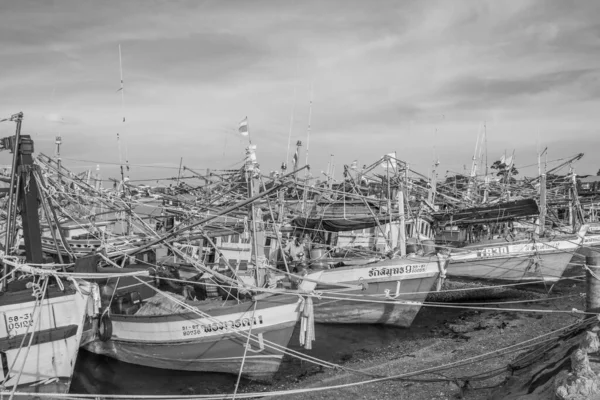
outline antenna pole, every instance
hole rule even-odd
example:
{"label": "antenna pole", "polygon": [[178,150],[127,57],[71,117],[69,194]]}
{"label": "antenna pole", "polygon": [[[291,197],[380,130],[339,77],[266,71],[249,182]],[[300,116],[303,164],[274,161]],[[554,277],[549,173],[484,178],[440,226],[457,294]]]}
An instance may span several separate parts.
{"label": "antenna pole", "polygon": [[[309,111],[307,134],[307,140],[305,162],[305,166],[308,166],[309,148],[310,137],[311,125],[312,110],[313,94],[313,86],[311,82],[310,94]],[[307,191],[309,174],[309,170],[307,167],[305,174],[305,178],[303,194],[302,212],[304,212],[306,206],[307,198]]]}
{"label": "antenna pole", "polygon": [[[306,157],[305,165],[308,165],[309,149],[310,136],[311,128],[312,106],[313,102],[313,87],[311,83],[310,95],[309,110],[308,122],[307,133]],[[309,171],[308,173],[308,169],[306,169],[305,177],[308,177]]]}
{"label": "antenna pole", "polygon": [[180,165],[179,167],[177,180],[176,183],[178,187],[179,185],[181,173],[182,163],[183,158],[181,156],[180,161]]}
{"label": "antenna pole", "polygon": [[487,132],[486,123],[484,120],[484,130],[485,148],[485,164],[486,178],[488,174],[488,157],[487,138]]}
{"label": "antenna pole", "polygon": [[[121,106],[122,122],[125,123],[126,119],[124,109],[124,83],[122,63],[122,58],[121,45],[119,44],[119,59],[120,81],[120,87],[118,91],[122,92],[121,93]],[[126,170],[129,171],[128,156],[128,151],[126,139],[124,137],[125,143],[125,158]],[[123,176],[123,168],[121,164],[121,171]],[[120,163],[122,163],[121,160],[121,154],[120,157]]]}
{"label": "antenna pole", "polygon": [[292,108],[289,131],[288,136],[288,142],[287,149],[285,166],[287,168],[289,161],[289,155],[291,143],[291,139],[293,127],[295,109],[296,97],[297,89],[295,85],[294,87],[294,92]]}

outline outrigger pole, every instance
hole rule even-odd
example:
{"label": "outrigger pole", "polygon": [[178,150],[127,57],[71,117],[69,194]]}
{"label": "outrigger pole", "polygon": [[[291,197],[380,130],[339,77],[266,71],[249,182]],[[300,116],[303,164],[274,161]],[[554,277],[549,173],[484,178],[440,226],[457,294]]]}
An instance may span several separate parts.
{"label": "outrigger pole", "polygon": [[[230,213],[230,212],[242,207],[270,194],[292,183],[292,181],[284,182],[265,191],[257,194],[217,213],[209,216],[199,221],[178,230],[170,233],[160,238],[141,246],[133,252],[128,255],[132,256],[146,249],[161,243],[166,242],[170,239],[179,235],[184,232],[206,223],[222,215]],[[280,179],[288,177],[310,166],[306,165],[298,170],[287,174],[280,177]]]}

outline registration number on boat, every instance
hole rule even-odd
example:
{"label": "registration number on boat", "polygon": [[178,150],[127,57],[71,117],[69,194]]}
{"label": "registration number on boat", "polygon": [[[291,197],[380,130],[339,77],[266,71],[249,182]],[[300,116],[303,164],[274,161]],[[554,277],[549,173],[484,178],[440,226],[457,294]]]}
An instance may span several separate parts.
{"label": "registration number on boat", "polygon": [[489,248],[486,248],[478,251],[477,254],[478,257],[492,257],[507,254],[509,253],[509,248],[505,246],[501,247]]}
{"label": "registration number on boat", "polygon": [[228,331],[248,327],[252,325],[263,325],[263,318],[261,314],[257,317],[251,318],[242,318],[234,320],[213,322],[212,324],[199,324],[182,326],[182,332],[183,336],[196,336],[213,332]]}
{"label": "registration number on boat", "polygon": [[427,264],[415,264],[413,265],[404,265],[396,267],[391,267],[371,268],[368,273],[368,277],[377,277],[394,276],[398,275],[407,274],[423,273],[427,271]]}
{"label": "registration number on boat", "polygon": [[6,319],[7,327],[8,332],[13,335],[26,333],[25,332],[27,328],[33,326],[33,317],[32,313],[22,313],[18,314],[6,315]]}

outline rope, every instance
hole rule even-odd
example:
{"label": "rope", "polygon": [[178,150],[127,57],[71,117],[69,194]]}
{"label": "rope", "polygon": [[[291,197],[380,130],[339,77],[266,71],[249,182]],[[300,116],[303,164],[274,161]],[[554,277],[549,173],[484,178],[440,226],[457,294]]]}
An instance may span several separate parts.
{"label": "rope", "polygon": [[[37,301],[35,304],[37,307],[33,330],[30,335],[29,342],[26,349],[25,356],[23,357],[23,361],[9,398],[9,400],[12,400],[18,387],[18,384],[22,375],[33,340],[35,334],[35,330],[39,327],[41,318],[40,317],[44,299],[49,280],[50,278],[46,277],[42,286],[39,302],[39,307]],[[28,326],[23,338],[22,342],[9,371],[6,376],[8,378],[16,362],[24,341],[29,331],[30,326]],[[34,294],[35,296],[35,289]]]}
{"label": "rope", "polygon": [[[341,389],[373,383],[377,383],[394,380],[402,380],[417,375],[430,374],[456,367],[458,367],[491,358],[498,357],[539,345],[555,339],[551,337],[561,332],[575,327],[582,324],[581,322],[577,322],[516,344],[458,361],[406,373],[347,383],[343,384],[311,388],[294,389],[266,392],[262,392],[244,393],[237,395],[237,399],[244,399],[260,397],[270,397],[318,392],[329,390]],[[160,400],[175,399],[201,399],[206,400],[229,399],[233,398],[231,394],[188,395],[190,396],[172,395],[111,395],[108,397],[116,399],[147,399]],[[40,393],[35,395],[44,398],[70,398],[85,399],[98,398],[99,396],[94,394],[84,395],[71,395],[47,393]],[[543,338],[549,338],[542,341],[539,340]],[[583,323],[588,325],[589,320]],[[478,374],[475,377],[482,375]]]}
{"label": "rope", "polygon": [[[253,325],[251,323],[248,333],[246,343],[245,343],[243,356],[234,391],[232,398],[234,400],[238,390],[238,389],[241,378],[246,357],[248,349],[250,348],[250,339],[252,332]],[[258,302],[256,300],[254,303],[252,315],[251,320],[254,320],[256,308]]]}
{"label": "rope", "polygon": [[[591,276],[597,280],[600,280],[600,278],[587,264],[583,264],[584,269],[589,272]],[[594,267],[600,268],[600,266],[595,266],[594,264]]]}
{"label": "rope", "polygon": [[[436,303],[432,303],[412,301],[392,301],[364,299],[355,298],[351,301],[361,302],[365,302],[385,304],[401,305],[409,307],[420,306],[424,306],[444,308],[453,308],[460,309],[481,310],[500,311],[519,312],[525,312],[532,313],[530,312],[549,313],[572,314],[593,315],[597,315],[597,313],[582,311],[573,307],[571,310],[553,310],[531,309],[500,308],[485,307],[477,306],[458,306]],[[320,295],[320,298],[335,300],[348,300],[347,298],[330,296],[324,295]]]}
{"label": "rope", "polygon": [[[363,372],[351,369],[334,363],[328,362],[294,350],[270,341],[263,339],[264,346],[277,351],[300,359],[326,368],[339,369],[363,375],[370,375]],[[166,297],[187,310],[192,312],[201,317],[206,318],[214,322],[218,322],[218,320],[196,308],[193,307],[184,302],[182,302],[176,298],[140,280],[140,282]],[[233,333],[243,337],[243,333],[235,331]],[[257,337],[253,335],[252,339],[258,341]]]}

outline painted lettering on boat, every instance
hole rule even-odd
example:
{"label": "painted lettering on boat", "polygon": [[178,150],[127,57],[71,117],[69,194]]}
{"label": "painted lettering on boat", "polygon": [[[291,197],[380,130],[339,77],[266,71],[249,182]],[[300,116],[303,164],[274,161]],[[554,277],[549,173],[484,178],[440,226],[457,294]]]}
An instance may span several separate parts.
{"label": "painted lettering on boat", "polygon": [[477,253],[478,258],[479,257],[491,257],[503,255],[509,253],[509,248],[505,246],[503,247],[487,248],[479,250]]}
{"label": "painted lettering on boat", "polygon": [[427,268],[426,264],[416,264],[414,265],[407,265],[395,267],[389,267],[371,268],[368,273],[370,277],[378,277],[393,276],[398,275],[405,274],[421,273],[426,272]]}
{"label": "painted lettering on boat", "polygon": [[585,237],[584,239],[584,243],[599,243],[600,241],[600,236],[592,236],[590,237]]}
{"label": "painted lettering on boat", "polygon": [[183,336],[197,336],[206,333],[228,331],[248,327],[252,325],[263,325],[263,317],[260,315],[253,318],[242,318],[234,320],[222,321],[215,322],[211,324],[199,324],[182,326]]}
{"label": "painted lettering on boat", "polygon": [[32,313],[19,313],[21,314],[6,315],[7,319],[6,318],[7,324],[7,329],[12,335],[21,333],[25,332],[17,332],[20,330],[26,330],[28,327],[33,326],[33,317]]}
{"label": "painted lettering on boat", "polygon": [[537,243],[531,243],[524,246],[523,250],[526,251],[541,251],[556,250],[560,248],[562,243],[558,242],[549,242],[543,243],[539,242]]}

